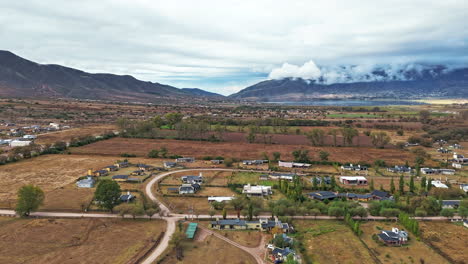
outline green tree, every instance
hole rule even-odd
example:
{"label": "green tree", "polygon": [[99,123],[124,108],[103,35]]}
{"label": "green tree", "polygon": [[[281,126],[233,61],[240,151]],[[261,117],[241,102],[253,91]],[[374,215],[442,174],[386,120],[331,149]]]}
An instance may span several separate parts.
{"label": "green tree", "polygon": [[225,207],[224,209],[223,207],[222,214],[223,219],[226,219],[227,215],[227,211]]}
{"label": "green tree", "polygon": [[29,216],[31,212],[37,210],[43,203],[45,197],[44,193],[40,187],[30,184],[22,186],[18,191],[17,196],[17,203],[15,211],[17,212],[17,214],[23,217],[25,216]]}
{"label": "green tree", "polygon": [[372,144],[377,147],[379,148],[383,148],[390,142],[390,138],[387,133],[382,131],[383,132],[372,132],[370,135]]}
{"label": "green tree", "polygon": [[112,180],[106,179],[105,180],[101,180],[98,185],[95,192],[95,200],[99,202],[99,206],[103,208],[105,208],[113,212],[113,208],[119,203],[121,194],[121,189],[118,183]]}
{"label": "green tree", "polygon": [[314,129],[313,129],[307,133],[306,132],[306,136],[313,146],[321,146],[324,144],[325,132],[321,129],[316,128]]}
{"label": "green tree", "polygon": [[414,193],[415,188],[414,179],[414,178],[411,174],[410,178],[409,189],[411,193]]}
{"label": "green tree", "polygon": [[147,156],[150,158],[158,158],[159,156],[159,151],[155,149],[154,149],[150,151]]}
{"label": "green tree", "polygon": [[281,154],[280,152],[273,152],[273,161],[277,162],[278,161],[280,160]]}
{"label": "green tree", "polygon": [[390,187],[390,193],[393,194],[395,193],[395,186],[393,177],[391,178]]}
{"label": "green tree", "polygon": [[304,150],[300,149],[302,150],[296,150],[292,152],[292,154],[294,158],[294,162],[305,163],[310,163],[309,155],[308,157],[309,152],[308,150]]}
{"label": "green tree", "polygon": [[453,209],[445,208],[441,210],[440,215],[448,218],[453,217],[455,212]]}
{"label": "green tree", "polygon": [[337,129],[331,129],[328,131],[328,135],[331,135],[333,139],[333,146],[336,146],[337,144],[337,136],[339,132],[339,130]]}
{"label": "green tree", "polygon": [[404,194],[404,179],[402,174],[399,179],[399,194],[402,195]]}
{"label": "green tree", "polygon": [[172,129],[174,129],[176,124],[182,121],[183,115],[180,113],[167,113],[165,116],[165,118],[167,122],[171,128]]}
{"label": "green tree", "polygon": [[166,158],[168,153],[168,149],[167,148],[163,146],[163,147],[160,148],[159,153],[161,157]]}
{"label": "green tree", "polygon": [[344,216],[344,209],[340,207],[330,207],[328,210],[328,214],[329,216],[333,216],[337,217]]}
{"label": "green tree", "polygon": [[323,161],[327,161],[329,156],[329,153],[325,151],[321,150],[319,153],[319,158]]}
{"label": "green tree", "polygon": [[354,137],[358,136],[358,130],[348,127],[344,127],[346,128],[342,128],[341,131],[343,138],[343,145],[352,145]]}
{"label": "green tree", "polygon": [[423,110],[419,112],[419,117],[421,122],[423,123],[427,123],[429,120],[430,116],[430,112],[427,110]]}

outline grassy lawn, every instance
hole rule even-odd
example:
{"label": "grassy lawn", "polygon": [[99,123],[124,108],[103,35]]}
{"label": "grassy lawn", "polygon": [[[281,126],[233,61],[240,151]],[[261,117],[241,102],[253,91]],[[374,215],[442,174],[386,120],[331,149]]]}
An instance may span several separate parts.
{"label": "grassy lawn", "polygon": [[248,172],[235,172],[230,179],[230,183],[237,184],[247,184],[249,183],[253,185],[261,185],[272,186],[277,183],[277,181],[271,180],[260,180],[258,177],[264,173]]}
{"label": "grassy lawn", "polygon": [[356,235],[353,234],[349,227],[345,225],[343,221],[320,221],[305,220],[301,221],[294,221],[293,225],[298,232],[296,236],[302,236],[302,242],[305,248],[304,259],[311,261],[306,263],[319,263],[323,264],[334,263],[340,264],[345,263],[375,263],[368,251]]}
{"label": "grassy lawn", "polygon": [[400,247],[390,247],[381,245],[374,240],[371,235],[381,233],[377,228],[378,227],[385,230],[389,230],[393,227],[404,228],[393,222],[368,222],[361,225],[363,232],[362,239],[370,249],[382,263],[447,263],[449,262],[432,249],[422,242],[417,240],[410,232],[410,240],[407,245]]}

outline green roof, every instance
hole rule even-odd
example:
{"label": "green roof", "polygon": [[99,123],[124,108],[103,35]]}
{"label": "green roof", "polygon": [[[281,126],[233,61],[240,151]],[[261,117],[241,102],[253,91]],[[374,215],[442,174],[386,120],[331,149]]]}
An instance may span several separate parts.
{"label": "green roof", "polygon": [[195,233],[197,229],[198,224],[196,223],[189,223],[188,227],[186,231],[186,234],[187,238],[192,239],[194,238],[195,234]]}

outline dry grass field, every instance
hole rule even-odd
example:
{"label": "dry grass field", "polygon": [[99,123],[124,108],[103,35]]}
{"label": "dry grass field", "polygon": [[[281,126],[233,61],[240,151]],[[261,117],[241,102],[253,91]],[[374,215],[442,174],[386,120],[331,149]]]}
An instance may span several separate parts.
{"label": "dry grass field", "polygon": [[348,162],[366,162],[371,163],[377,159],[383,159],[389,164],[403,164],[407,160],[411,162],[414,161],[414,155],[409,152],[396,149],[382,149],[359,147],[316,147],[301,145],[248,144],[249,143],[238,143],[234,144],[227,142],[216,143],[178,140],[129,139],[127,138],[114,138],[112,139],[98,142],[81,147],[72,149],[72,153],[80,154],[107,155],[112,155],[117,156],[123,153],[129,153],[145,157],[150,150],[165,147],[168,149],[170,154],[175,154],[185,156],[194,156],[197,158],[201,158],[205,156],[217,156],[230,157],[242,159],[259,159],[263,156],[262,153],[265,152],[270,156],[276,151],[280,152],[282,160],[290,160],[293,158],[291,152],[300,148],[307,149],[313,159],[318,160],[318,153],[321,149],[330,153],[329,159],[333,161]]}
{"label": "dry grass field", "polygon": [[402,227],[395,223],[389,222],[368,222],[361,225],[363,232],[362,239],[382,263],[435,263],[439,264],[449,263],[447,260],[421,241],[418,241],[411,233],[409,242],[406,246],[400,247],[390,247],[381,245],[372,239],[372,235],[380,233],[380,231],[376,228],[379,227],[385,230],[391,230],[392,227],[397,227],[401,229]]}
{"label": "dry grass field", "polygon": [[450,223],[436,222],[421,222],[420,227],[422,231],[422,237],[426,243],[432,246],[443,254],[449,257],[454,263],[461,264],[467,262],[468,252],[467,253],[468,245],[468,229],[460,225]]}
{"label": "dry grass field", "polygon": [[316,263],[330,264],[333,263],[341,264],[368,263],[375,263],[375,262],[365,247],[346,225],[340,221],[294,221],[293,224],[298,233],[304,236],[303,243],[306,250],[306,257]]}
{"label": "dry grass field", "polygon": [[58,141],[63,141],[68,142],[73,138],[77,138],[83,136],[90,136],[88,135],[96,136],[104,134],[113,131],[117,130],[116,126],[109,124],[110,125],[91,126],[87,126],[83,127],[75,128],[42,134],[38,135],[38,136],[35,142],[38,144],[52,144]]}
{"label": "dry grass field", "polygon": [[156,239],[165,228],[165,222],[154,220],[150,221],[144,220],[139,221],[114,219],[30,219],[0,218],[0,263],[61,263],[130,263],[150,249]]}
{"label": "dry grass field", "polygon": [[168,254],[160,264],[209,264],[213,263],[240,264],[255,264],[256,262],[254,258],[242,250],[229,244],[222,240],[211,235],[210,235],[202,241],[187,241],[182,244],[184,258],[180,261],[176,259],[176,254],[174,250],[168,253]]}

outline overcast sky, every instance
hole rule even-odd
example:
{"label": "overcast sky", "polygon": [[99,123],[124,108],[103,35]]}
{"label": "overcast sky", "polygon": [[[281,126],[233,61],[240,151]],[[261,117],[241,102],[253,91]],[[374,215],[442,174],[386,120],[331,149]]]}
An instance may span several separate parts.
{"label": "overcast sky", "polygon": [[35,62],[60,64],[91,72],[106,72],[118,74],[130,74],[140,79],[174,85],[178,87],[197,87],[224,94],[230,94],[256,82],[277,76],[295,75],[289,71],[301,71],[319,66],[386,64],[395,64],[419,62],[426,63],[465,64],[468,60],[468,3],[464,0],[403,0],[385,1],[365,0],[321,1],[317,0],[295,1],[201,1],[85,0],[76,1],[50,0],[0,0],[0,49],[8,50]]}

